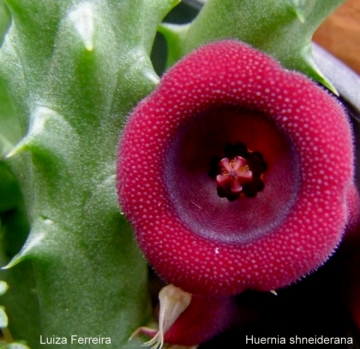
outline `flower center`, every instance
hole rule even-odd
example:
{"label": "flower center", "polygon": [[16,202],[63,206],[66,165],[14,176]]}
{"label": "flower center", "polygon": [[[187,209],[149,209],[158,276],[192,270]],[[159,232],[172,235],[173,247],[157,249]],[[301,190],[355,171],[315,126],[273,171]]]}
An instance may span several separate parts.
{"label": "flower center", "polygon": [[218,196],[222,198],[226,197],[229,201],[233,201],[239,198],[242,194],[248,197],[255,197],[258,192],[264,189],[264,184],[262,180],[262,175],[265,171],[267,166],[260,152],[250,152],[241,142],[234,145],[228,144],[225,148],[225,157],[221,158],[217,157],[212,160],[209,176],[216,180]]}
{"label": "flower center", "polygon": [[216,176],[216,181],[218,188],[218,195],[221,197],[227,197],[230,201],[234,196],[237,197],[241,193],[243,188],[243,184],[251,181],[253,177],[246,160],[240,156],[236,156],[236,157],[230,160],[226,157],[220,161],[219,166],[221,169],[221,174]]}
{"label": "flower center", "polygon": [[[163,162],[164,166],[164,181],[170,199],[178,216],[183,222],[200,236],[217,242],[221,241],[231,244],[248,242],[271,233],[275,227],[283,221],[292,208],[298,195],[301,176],[297,153],[288,136],[271,120],[265,115],[259,112],[228,106],[206,110],[180,126],[169,143]],[[242,188],[240,193],[226,192],[227,196],[220,198],[216,177],[222,174],[220,163],[224,157],[230,161],[240,157],[246,160],[243,170],[252,171],[252,181],[239,183]]]}

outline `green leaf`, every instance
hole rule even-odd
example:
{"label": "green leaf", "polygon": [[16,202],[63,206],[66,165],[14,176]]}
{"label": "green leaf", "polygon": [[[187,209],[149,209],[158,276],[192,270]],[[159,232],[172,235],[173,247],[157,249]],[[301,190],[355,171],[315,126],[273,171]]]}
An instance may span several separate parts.
{"label": "green leaf", "polygon": [[[30,344],[38,345],[40,336],[39,307],[33,268],[31,261],[27,261],[9,270],[3,270],[1,273],[2,278],[9,284],[10,288],[1,299],[1,303],[6,305],[6,312],[10,315],[9,326],[12,337],[20,339],[26,338],[27,342]],[[30,228],[21,202],[18,207],[0,215],[1,222],[0,229],[1,236],[0,251],[0,265],[5,265],[19,250],[23,244]]]}
{"label": "green leaf", "polygon": [[5,309],[4,307],[0,306],[0,328],[6,328],[8,325],[8,318],[6,314]]}
{"label": "green leaf", "polygon": [[8,344],[7,344],[5,348],[8,349],[30,349],[27,345],[20,343],[14,343],[16,342]]}
{"label": "green leaf", "polygon": [[[177,0],[109,0],[103,1],[7,0],[14,21],[0,52],[0,84],[5,96],[0,102],[0,120],[10,120],[8,133],[0,132],[12,145],[5,161],[19,181],[31,227],[30,233],[22,249],[7,266],[7,272],[15,274],[19,261],[30,260],[34,268],[36,285],[35,293],[41,309],[39,320],[43,336],[56,336],[69,338],[73,335],[88,337],[101,336],[111,338],[113,348],[134,348],[139,346],[140,340],[127,341],[131,333],[150,318],[150,305],[147,289],[147,266],[134,240],[131,227],[120,213],[115,188],[115,165],[118,139],[125,119],[131,109],[156,86],[158,78],[153,69],[149,57],[157,26],[168,11],[176,4]],[[33,334],[18,338],[30,341],[36,334],[36,327]],[[17,324],[11,331],[19,334],[21,325]],[[33,340],[30,344],[33,349],[42,346]],[[82,344],[75,343],[70,346],[85,348]],[[25,136],[18,141],[19,132]]]}
{"label": "green leaf", "polygon": [[209,0],[204,6],[195,20],[187,27],[164,26],[161,30],[169,43],[170,58],[169,65],[196,48],[206,43],[218,40],[231,38],[246,42],[259,49],[273,56],[289,69],[297,70],[322,83],[334,91],[330,82],[326,80],[315,64],[311,54],[311,39],[314,32],[320,24],[335,8],[345,1],[343,0],[260,0],[256,1],[250,0]]}
{"label": "green leaf", "polygon": [[10,25],[11,19],[10,11],[3,0],[0,0],[0,47],[1,45],[4,37]]}
{"label": "green leaf", "polygon": [[4,281],[0,281],[0,295],[1,297],[4,293],[5,294],[8,289],[8,284]]}

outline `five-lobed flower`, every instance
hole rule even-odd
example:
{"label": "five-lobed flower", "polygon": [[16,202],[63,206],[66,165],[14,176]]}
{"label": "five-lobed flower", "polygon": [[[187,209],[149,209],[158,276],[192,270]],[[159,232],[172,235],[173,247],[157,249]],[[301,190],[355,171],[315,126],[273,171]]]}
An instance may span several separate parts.
{"label": "five-lobed flower", "polygon": [[[339,243],[352,213],[348,203],[353,192],[353,148],[350,126],[342,107],[325,91],[299,73],[287,71],[271,58],[246,45],[230,39],[204,46],[186,57],[173,67],[162,79],[157,89],[137,106],[128,120],[120,142],[117,171],[119,200],[124,212],[134,227],[140,247],[151,264],[166,281],[197,297],[218,300],[235,295],[247,289],[267,291],[288,285],[320,266],[331,254]],[[210,319],[225,313],[232,307],[224,300],[224,309],[215,311]],[[219,329],[215,329],[209,333],[200,335],[193,341],[206,339]]]}

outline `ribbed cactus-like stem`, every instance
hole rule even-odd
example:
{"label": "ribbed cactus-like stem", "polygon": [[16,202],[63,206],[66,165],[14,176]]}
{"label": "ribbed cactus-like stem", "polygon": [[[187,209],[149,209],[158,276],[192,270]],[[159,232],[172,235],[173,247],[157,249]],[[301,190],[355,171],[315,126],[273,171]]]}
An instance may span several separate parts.
{"label": "ribbed cactus-like stem", "polygon": [[[129,110],[157,84],[157,77],[153,71],[149,56],[158,23],[177,1],[170,0],[86,1],[8,0],[7,4],[12,16],[12,24],[0,53],[0,85],[5,92],[3,118],[10,118],[19,131],[13,136],[7,133],[9,144],[16,144],[7,155],[7,164],[19,180],[31,226],[30,234],[21,250],[8,265],[17,271],[17,263],[26,259],[32,260],[36,282],[36,292],[39,302],[41,331],[43,338],[53,336],[66,337],[71,346],[84,348],[84,344],[71,343],[71,335],[82,337],[110,337],[113,347],[128,347],[127,340],[134,328],[149,318],[149,306],[146,289],[146,264],[139,253],[128,224],[120,213],[115,192],[115,155],[120,129]],[[41,346],[38,338],[26,338],[34,348]]]}

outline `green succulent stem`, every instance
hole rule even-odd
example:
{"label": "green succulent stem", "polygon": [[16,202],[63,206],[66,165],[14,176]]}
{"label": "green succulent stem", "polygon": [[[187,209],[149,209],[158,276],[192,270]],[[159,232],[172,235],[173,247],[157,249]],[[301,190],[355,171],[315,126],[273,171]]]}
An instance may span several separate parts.
{"label": "green succulent stem", "polygon": [[237,1],[231,0],[208,0],[195,20],[188,26],[163,25],[161,31],[167,39],[169,47],[168,66],[196,48],[209,42],[225,39],[234,38],[247,43],[273,56],[289,69],[300,71],[323,84],[335,93],[337,92],[330,82],[326,79],[316,65],[311,55],[311,40],[314,32],[326,17],[341,4],[346,0],[270,0],[264,1],[242,0]]}
{"label": "green succulent stem", "polygon": [[[82,337],[109,337],[113,347],[137,347],[139,341],[127,342],[131,332],[150,318],[150,305],[147,290],[147,267],[133,238],[132,231],[119,209],[115,189],[115,161],[119,134],[129,110],[155,87],[158,79],[153,70],[149,57],[157,26],[163,17],[178,2],[173,0],[85,1],[8,0],[6,3],[12,15],[12,24],[0,52],[0,86],[6,93],[1,116],[5,124],[11,116],[11,124],[17,127],[18,132],[5,133],[6,144],[14,144],[5,161],[19,182],[31,228],[24,245],[7,266],[8,272],[18,273],[21,261],[30,260],[33,268],[41,334],[45,337],[58,336],[70,339],[71,335]],[[25,338],[33,348],[41,347],[36,329],[31,337]],[[89,348],[93,346],[73,343],[72,347]]]}

